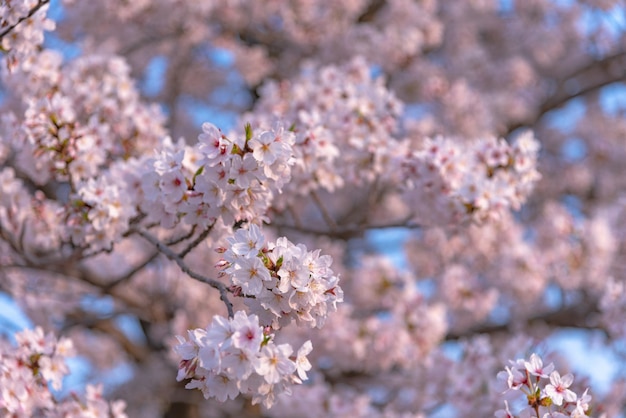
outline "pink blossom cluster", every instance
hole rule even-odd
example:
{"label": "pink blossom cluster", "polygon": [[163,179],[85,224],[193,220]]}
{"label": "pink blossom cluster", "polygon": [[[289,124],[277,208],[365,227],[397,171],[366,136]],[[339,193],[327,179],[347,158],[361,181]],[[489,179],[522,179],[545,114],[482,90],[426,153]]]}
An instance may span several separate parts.
{"label": "pink blossom cluster", "polygon": [[[2,192],[0,196],[0,225],[10,234],[14,236],[13,246],[18,246],[28,253],[36,249],[43,252],[52,251],[60,245],[64,230],[64,226],[58,223],[58,215],[64,208],[57,202],[46,199],[43,193],[39,192],[32,195],[23,180],[16,176],[15,170],[11,167],[3,167],[0,171],[0,184]],[[19,236],[21,242],[16,242]]]}
{"label": "pink blossom cluster", "polygon": [[534,352],[528,360],[524,359],[518,359],[510,362],[510,366],[505,366],[505,370],[498,373],[497,377],[500,381],[505,382],[508,387],[507,391],[513,391],[518,397],[524,397],[527,402],[523,409],[515,414],[511,412],[508,401],[505,401],[505,409],[496,412],[495,416],[499,418],[581,418],[589,416],[591,397],[586,390],[580,395],[570,389],[575,377],[570,373],[563,375],[556,371],[553,363],[544,365],[541,357]]}
{"label": "pink blossom cluster", "polygon": [[[626,332],[626,287],[624,279],[626,224],[621,197],[626,184],[623,103],[607,111],[608,98],[623,85],[625,68],[623,5],[617,0],[552,1],[444,0],[234,0],[230,1],[160,0],[54,1],[59,31],[44,44],[43,35],[56,24],[47,18],[48,0],[0,0],[1,83],[0,114],[0,291],[8,293],[34,322],[75,331],[74,343],[97,370],[131,364],[133,371],[124,392],[131,416],[329,416],[366,417],[487,416],[506,403],[496,416],[527,418],[617,416],[626,398],[623,374],[616,373],[604,399],[595,392],[593,410],[582,376],[562,375],[536,355],[509,363],[496,382],[496,371],[539,339],[568,326],[578,328],[620,354]],[[106,403],[99,387],[88,386],[86,399],[56,400],[54,393],[67,369],[62,359],[69,343],[36,332],[17,335],[18,347],[0,342],[0,416],[124,416],[124,403]],[[252,124],[228,135],[208,123],[193,144],[197,103]],[[410,241],[394,263],[378,255],[391,249],[369,235],[397,227]],[[177,340],[178,379],[212,399],[200,404],[198,391],[179,396],[172,360],[165,355],[175,334],[188,335]],[[73,51],[66,55],[47,49],[66,42]],[[106,314],[84,302],[93,300],[106,304]],[[124,320],[142,325],[131,333],[121,326]],[[566,127],[556,126],[564,113],[573,122]],[[541,140],[541,154],[534,136],[520,128],[532,128]],[[570,116],[577,104],[585,115]],[[406,271],[396,262],[407,258]]]}
{"label": "pink blossom cluster", "polygon": [[441,342],[448,330],[447,309],[443,304],[430,300],[417,288],[409,273],[400,270],[387,258],[381,256],[369,255],[358,260],[359,264],[342,275],[342,287],[345,293],[345,300],[336,312],[328,318],[327,324],[313,340],[320,353],[333,353],[326,361],[332,370],[355,371],[377,374],[388,372],[398,367],[411,368],[422,364]]}
{"label": "pink blossom cluster", "polygon": [[0,340],[0,415],[15,418],[27,418],[35,416],[44,416],[52,418],[76,418],[88,416],[96,418],[126,418],[125,403],[121,401],[107,402],[102,396],[102,386],[87,386],[86,400],[82,400],[75,394],[65,400],[57,400],[51,390],[59,391],[62,387],[62,378],[70,372],[64,360],[74,354],[72,341],[66,338],[57,339],[52,333],[44,334],[42,328],[38,327],[33,330],[25,330],[15,334],[16,347],[4,340]]}
{"label": "pink blossom cluster", "polygon": [[342,65],[331,65],[323,67],[304,67],[300,76],[289,82],[270,82],[263,86],[261,99],[248,117],[256,124],[267,127],[277,117],[293,125],[296,137],[294,149],[297,161],[290,183],[286,186],[288,190],[301,195],[320,188],[330,191],[350,185],[362,185],[370,182],[378,175],[389,169],[387,162],[394,153],[399,128],[398,121],[404,105],[385,86],[382,77],[372,77],[372,68],[364,59],[357,57]]}
{"label": "pink blossom cluster", "polygon": [[163,117],[157,107],[143,104],[130,75],[130,69],[122,58],[103,54],[85,55],[62,66],[60,54],[47,50],[20,66],[19,70],[4,77],[4,82],[18,85],[16,93],[26,109],[23,114],[6,116],[4,129],[7,140],[16,156],[16,165],[31,176],[38,184],[44,184],[52,180],[74,183],[96,176],[100,170],[118,158],[127,158],[151,151],[164,133],[162,127]]}
{"label": "pink blossom cluster", "polygon": [[295,245],[282,236],[274,243],[266,241],[260,229],[252,223],[248,229],[240,228],[232,237],[228,238],[229,247],[223,254],[223,260],[219,263],[235,288],[235,292],[244,296],[246,305],[261,318],[262,323],[277,329],[286,325],[295,320],[297,324],[321,329],[329,312],[334,312],[338,303],[343,301],[343,291],[338,284],[339,278],[331,269],[332,258],[328,255],[320,255],[321,250],[310,251],[302,244]]}
{"label": "pink blossom cluster", "polygon": [[180,142],[165,141],[162,150],[153,158],[148,161],[148,168],[142,178],[144,201],[141,207],[148,215],[149,220],[155,221],[167,228],[173,227],[181,218],[190,225],[212,226],[220,217],[226,226],[245,219],[259,222],[265,219],[274,194],[289,180],[293,158],[294,134],[278,125],[268,130],[258,130],[255,134],[248,126],[245,135],[232,139],[226,136],[214,125],[205,122],[195,147],[191,148]]}
{"label": "pink blossom cluster", "polygon": [[525,131],[511,145],[503,139],[487,138],[463,146],[447,137],[426,138],[421,149],[412,151],[400,160],[405,191],[404,197],[409,202],[417,221],[424,224],[445,224],[471,220],[481,221],[486,219],[498,217],[507,209],[519,209],[540,177],[536,167],[536,162],[539,144],[530,131]]}
{"label": "pink blossom cluster", "polygon": [[[130,171],[138,171],[134,157],[151,150],[163,132],[161,115],[157,108],[143,104],[130,76],[130,69],[121,58],[102,55],[86,55],[61,66],[61,54],[45,50],[27,60],[10,74],[3,74],[3,81],[15,87],[13,99],[21,103],[22,114],[10,112],[3,116],[0,132],[3,147],[0,151],[0,160],[4,165],[6,190],[12,197],[7,197],[4,211],[12,217],[4,221],[12,235],[25,237],[25,247],[32,252],[45,252],[64,243],[84,248],[91,246],[93,250],[108,248],[127,231],[130,218],[136,214],[136,206],[133,201],[136,190],[134,183],[127,181]],[[23,178],[47,190],[32,195],[24,185]]]}
{"label": "pink blossom cluster", "polygon": [[182,358],[179,365],[177,380],[191,379],[185,388],[201,390],[205,398],[215,398],[222,402],[237,397],[240,393],[251,397],[253,404],[261,403],[269,409],[275,401],[277,396],[282,393],[291,394],[290,386],[307,379],[307,371],[312,368],[306,356],[313,349],[310,341],[305,342],[295,355],[292,345],[275,343],[273,334],[259,324],[259,316],[249,315],[242,311],[237,311],[233,318],[227,319],[218,315],[214,316],[211,324],[204,329],[188,330],[188,341],[183,337],[177,336],[179,343],[175,348],[176,353]]}
{"label": "pink blossom cluster", "polygon": [[77,184],[77,193],[72,195],[70,203],[66,210],[66,224],[68,228],[69,240],[76,244],[89,247],[93,251],[104,249],[110,249],[114,242],[119,241],[128,230],[131,219],[137,214],[133,199],[132,190],[120,181],[123,177],[123,164],[114,164],[109,171],[104,172],[99,178],[90,178]]}
{"label": "pink blossom cluster", "polygon": [[5,66],[2,70],[8,69],[10,71],[25,59],[37,52],[37,48],[44,42],[44,31],[50,31],[54,30],[56,26],[55,22],[46,16],[49,6],[48,1],[38,0],[5,0],[0,3],[0,33],[6,31],[10,26],[15,28],[0,38],[2,50],[7,52],[5,59]]}

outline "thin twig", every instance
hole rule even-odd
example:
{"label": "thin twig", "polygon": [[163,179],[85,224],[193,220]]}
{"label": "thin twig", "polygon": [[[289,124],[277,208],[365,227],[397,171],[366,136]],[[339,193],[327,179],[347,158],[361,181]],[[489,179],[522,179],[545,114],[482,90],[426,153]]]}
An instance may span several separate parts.
{"label": "thin twig", "polygon": [[141,270],[143,269],[160,254],[158,251],[152,254],[141,263],[136,266],[128,272],[122,276],[112,281],[107,283],[106,285],[102,286],[102,290],[106,293],[110,292],[113,288],[122,283],[128,280]]}
{"label": "thin twig", "polygon": [[[538,111],[531,119],[516,121],[505,127],[504,136],[523,126],[531,126],[535,124],[546,114],[561,107],[571,100],[594,92],[608,85],[616,82],[623,81],[626,76],[626,72],[622,70],[616,73],[613,72],[612,68],[624,68],[624,62],[626,59],[626,49],[606,57],[600,60],[595,60],[573,71],[569,74],[557,80],[557,89],[540,104]],[[576,82],[582,86],[575,92],[569,92],[566,88],[567,84]],[[598,73],[603,76],[598,78]]]}
{"label": "thin twig", "polygon": [[302,226],[302,222],[301,222],[299,217],[292,205],[288,205],[287,208],[289,213],[293,219],[295,224],[297,227],[301,227]]}
{"label": "thin twig", "polygon": [[[522,323],[525,327],[531,327],[537,324],[563,328],[574,327],[581,329],[591,329],[600,330],[607,333],[606,328],[597,320],[599,313],[598,300],[591,300],[589,301],[569,306],[553,311],[544,312],[526,318]],[[446,336],[446,340],[456,340],[474,335],[483,334],[496,334],[510,331],[513,325],[509,322],[502,324],[484,324],[464,330],[451,332]]]}
{"label": "thin twig", "polygon": [[315,203],[319,209],[322,216],[327,225],[333,230],[337,230],[337,225],[326,209],[323,203],[318,195],[315,191],[311,191],[310,195]]}
{"label": "thin twig", "polygon": [[80,310],[69,314],[67,319],[70,320],[64,327],[64,331],[76,326],[83,326],[86,328],[106,334],[118,343],[123,350],[133,358],[137,363],[145,360],[147,353],[147,349],[142,345],[136,344],[123,333],[114,322],[115,316],[104,318],[98,318],[87,312]]}
{"label": "thin twig", "polygon": [[220,297],[227,307],[228,315],[230,318],[234,317],[233,306],[228,297],[228,288],[221,282],[204,276],[192,270],[184,261],[180,256],[150,233],[142,229],[136,228],[132,228],[130,231],[138,234],[152,244],[162,253],[168,258],[176,263],[183,272],[192,278],[208,285],[216,289],[220,292]]}
{"label": "thin twig", "polygon": [[347,226],[337,227],[333,230],[321,229],[299,225],[286,224],[273,222],[270,226],[288,229],[307,234],[333,237],[340,238],[350,238],[358,235],[368,230],[386,229],[395,228],[417,229],[423,227],[423,225],[415,223],[409,223],[410,218],[386,224],[355,224]]}
{"label": "thin twig", "polygon": [[193,226],[189,232],[179,237],[173,238],[164,243],[169,246],[175,245],[181,242],[190,238],[194,234],[196,229],[196,225],[193,225]]}
{"label": "thin twig", "polygon": [[211,231],[212,230],[212,226],[206,229],[183,250],[177,255],[182,259],[192,250],[203,241],[207,238]]}

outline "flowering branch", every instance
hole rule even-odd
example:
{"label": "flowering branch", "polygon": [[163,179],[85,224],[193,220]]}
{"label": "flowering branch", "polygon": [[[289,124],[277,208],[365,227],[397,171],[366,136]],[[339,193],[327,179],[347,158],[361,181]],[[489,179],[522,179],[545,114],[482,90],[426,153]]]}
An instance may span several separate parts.
{"label": "flowering branch", "polygon": [[31,9],[27,15],[19,19],[15,24],[11,25],[5,29],[0,33],[0,41],[8,34],[14,29],[22,22],[28,19],[34,15],[42,6],[49,3],[49,0],[39,0],[39,2]]}
{"label": "flowering branch", "polygon": [[220,299],[225,303],[228,313],[229,318],[232,318],[234,314],[232,304],[228,298],[228,288],[222,283],[216,280],[204,276],[194,271],[188,266],[185,263],[181,257],[151,234],[143,229],[137,228],[131,228],[133,232],[138,234],[155,246],[157,250],[164,254],[168,258],[176,263],[182,271],[192,278],[201,282],[205,283],[218,290],[220,294]]}

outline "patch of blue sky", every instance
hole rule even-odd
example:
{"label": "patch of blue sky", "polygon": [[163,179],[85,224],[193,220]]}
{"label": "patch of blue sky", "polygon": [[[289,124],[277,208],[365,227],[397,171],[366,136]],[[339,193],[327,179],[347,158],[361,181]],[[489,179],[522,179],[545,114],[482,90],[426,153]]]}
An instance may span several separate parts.
{"label": "patch of blue sky", "polygon": [[563,293],[562,289],[557,285],[552,283],[547,286],[543,296],[544,302],[548,308],[555,310],[562,306],[564,302]]}
{"label": "patch of blue sky", "polygon": [[418,120],[429,115],[430,115],[430,105],[423,103],[413,103],[409,104],[406,104],[404,108],[404,114],[406,118]]}
{"label": "patch of blue sky", "polygon": [[47,15],[48,17],[57,22],[63,19],[65,15],[65,11],[63,6],[62,4],[62,0],[50,0],[50,4]]}
{"label": "patch of blue sky", "polygon": [[401,227],[396,228],[389,228],[370,230],[366,232],[366,238],[379,253],[389,258],[395,267],[401,269],[408,269],[408,263],[405,256],[404,246],[411,233],[411,230]]}
{"label": "patch of blue sky", "polygon": [[582,99],[573,99],[568,102],[568,104],[561,108],[553,111],[546,115],[546,121],[550,127],[561,131],[567,133],[571,132],[574,128],[578,120],[583,117],[586,111],[586,105]]}
{"label": "patch of blue sky", "polygon": [[606,346],[606,338],[602,332],[577,329],[567,329],[555,332],[546,342],[549,348],[557,350],[567,358],[578,381],[584,376],[590,378],[591,393],[607,394],[611,388],[612,382],[618,375],[621,370],[616,366],[622,363],[615,353]]}
{"label": "patch of blue sky", "polygon": [[212,103],[224,106],[233,105],[237,107],[245,107],[250,103],[251,97],[239,75],[235,73],[231,73],[227,78],[227,84],[223,86],[218,86],[212,93],[210,98]]}
{"label": "patch of blue sky", "polygon": [[105,296],[85,295],[80,302],[81,307],[84,311],[93,313],[100,316],[106,316],[110,315],[114,313],[114,302],[113,298],[109,296]]}
{"label": "patch of blue sky", "polygon": [[217,66],[221,68],[229,68],[233,66],[235,62],[234,54],[230,51],[222,48],[212,48],[210,52],[210,57],[213,63]]}
{"label": "patch of blue sky", "polygon": [[127,363],[119,363],[112,368],[105,371],[95,370],[89,360],[82,356],[71,357],[66,359],[66,363],[69,369],[69,374],[64,377],[61,391],[53,391],[53,393],[58,399],[62,399],[74,392],[80,394],[84,394],[86,384],[103,384],[105,392],[129,381],[133,375],[133,369],[131,365]]}
{"label": "patch of blue sky", "polygon": [[624,6],[616,5],[614,7],[606,11],[595,8],[586,8],[581,16],[579,28],[582,32],[588,34],[596,31],[601,28],[609,35],[616,38],[622,35],[626,28],[626,9]]}
{"label": "patch of blue sky", "polygon": [[[58,36],[56,32],[47,32],[45,35],[44,47],[58,51],[63,55],[65,61],[73,59],[79,56],[82,51],[78,44],[67,42]],[[48,17],[56,22],[60,22],[65,16],[65,11],[61,3],[61,0],[51,0],[49,9],[47,15]]]}
{"label": "patch of blue sky", "polygon": [[614,115],[621,111],[626,110],[626,83],[614,83],[608,86],[607,86],[600,90],[600,104],[603,110],[609,114]]}
{"label": "patch of blue sky", "polygon": [[500,13],[504,13],[506,14],[510,13],[514,11],[514,1],[512,0],[500,0],[498,3],[499,11]]}
{"label": "patch of blue sky", "polygon": [[33,328],[33,323],[24,313],[14,300],[7,293],[0,292],[0,334],[14,341],[13,334],[22,330]]}
{"label": "patch of blue sky", "polygon": [[162,91],[167,70],[168,62],[166,57],[160,55],[152,58],[144,70],[143,78],[140,85],[141,91],[148,97],[153,97],[158,95]]}
{"label": "patch of blue sky", "polygon": [[374,79],[383,75],[383,71],[381,66],[379,65],[377,65],[373,64],[375,65],[370,65],[370,77]]}
{"label": "patch of blue sky", "polygon": [[578,197],[574,195],[569,194],[562,197],[561,201],[570,214],[574,217],[574,219],[578,221],[582,221],[587,218],[582,210],[582,203]]}
{"label": "patch of blue sky", "polygon": [[226,110],[218,106],[209,105],[196,99],[189,97],[184,97],[180,103],[184,111],[188,113],[192,118],[192,122],[195,126],[199,127],[206,122],[212,123],[224,132],[226,132],[235,127],[235,125],[238,120],[238,115],[234,112]]}
{"label": "patch of blue sky", "polygon": [[581,139],[577,137],[570,138],[562,145],[561,150],[562,157],[567,161],[572,162],[576,162],[582,160],[587,154],[587,146],[585,142]]}
{"label": "patch of blue sky", "polygon": [[140,324],[136,316],[132,315],[124,314],[126,315],[118,315],[115,319],[115,323],[118,328],[133,342],[137,344],[146,344],[145,336]]}

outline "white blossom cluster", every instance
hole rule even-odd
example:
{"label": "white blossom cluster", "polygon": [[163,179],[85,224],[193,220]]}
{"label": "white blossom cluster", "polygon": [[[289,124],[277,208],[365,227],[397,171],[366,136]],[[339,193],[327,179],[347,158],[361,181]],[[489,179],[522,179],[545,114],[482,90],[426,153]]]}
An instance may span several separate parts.
{"label": "white blossom cluster", "polygon": [[299,325],[303,324],[313,328],[321,328],[329,312],[335,312],[337,303],[343,301],[343,290],[338,285],[339,277],[334,274],[331,268],[332,258],[328,255],[320,255],[320,250],[310,251],[302,244],[295,245],[285,238],[280,238],[274,243],[267,243],[260,229],[252,223],[248,229],[239,229],[228,239],[229,247],[225,252],[222,263],[223,272],[230,277],[232,283],[245,298],[245,303],[261,318],[261,322],[276,329],[286,325],[295,320]]}
{"label": "white blossom cluster", "polygon": [[11,144],[19,167],[40,185],[52,180],[76,182],[97,176],[100,170],[118,158],[127,158],[151,151],[163,134],[162,128],[163,118],[158,108],[142,103],[130,75],[130,68],[121,57],[106,55],[87,55],[61,66],[61,55],[47,50],[21,66],[20,70],[6,77],[4,81],[22,86],[20,93],[26,110],[21,118],[11,115],[12,124],[5,122],[4,133]]}
{"label": "white blossom cluster", "polygon": [[[87,55],[62,65],[60,53],[45,51],[30,58],[12,73],[3,75],[3,81],[10,85],[20,86],[16,92],[24,110],[22,114],[8,113],[3,115],[0,133],[4,147],[0,151],[0,161],[9,165],[2,176],[7,196],[0,203],[3,207],[0,221],[16,236],[24,235],[26,249],[34,253],[42,253],[66,243],[81,247],[91,246],[91,250],[108,249],[127,231],[130,218],[137,213],[135,199],[140,168],[135,157],[152,150],[163,131],[161,114],[156,107],[143,104],[130,76],[130,68],[122,58],[104,55]],[[48,192],[32,195],[19,179],[25,177]]]}
{"label": "white blossom cluster", "polygon": [[35,249],[45,252],[58,248],[65,228],[58,220],[58,215],[63,209],[59,203],[45,199],[42,193],[30,194],[27,187],[21,179],[16,176],[15,170],[11,167],[5,167],[0,170],[0,211],[0,225],[15,236],[22,236],[20,244],[26,252],[31,252]]}
{"label": "white blossom cluster", "polygon": [[279,126],[255,133],[247,126],[245,135],[231,140],[212,124],[204,123],[195,148],[185,147],[182,143],[174,144],[168,141],[155,158],[148,162],[151,166],[142,179],[142,186],[145,199],[142,209],[148,214],[150,219],[158,222],[165,227],[173,227],[180,218],[192,225],[199,224],[206,227],[213,224],[220,217],[226,225],[243,220],[262,221],[274,195],[290,178],[294,139],[293,133]]}
{"label": "white blossom cluster", "polygon": [[352,184],[362,184],[373,179],[387,168],[386,164],[394,151],[394,137],[398,128],[398,119],[402,111],[402,103],[385,87],[383,78],[373,78],[371,67],[361,58],[355,58],[343,65],[304,69],[299,77],[291,82],[269,83],[263,87],[262,97],[251,115],[245,116],[261,126],[269,125],[274,118],[292,122],[296,133],[295,150],[298,160],[289,189],[298,195],[321,188],[331,191]]}
{"label": "white blossom cluster", "polygon": [[525,398],[527,402],[526,406],[516,414],[511,412],[508,401],[505,401],[505,409],[496,411],[495,416],[501,418],[582,418],[589,417],[591,397],[586,389],[580,396],[570,389],[575,377],[570,373],[563,375],[556,371],[553,363],[544,365],[541,357],[534,352],[528,360],[524,359],[518,359],[510,362],[510,366],[506,366],[504,371],[499,372],[497,376],[499,380],[506,383],[507,391],[514,391]]}
{"label": "white blossom cluster", "polygon": [[312,368],[306,356],[313,349],[310,341],[305,342],[294,356],[292,346],[288,344],[274,344],[273,335],[265,332],[256,315],[248,315],[242,311],[237,311],[233,318],[229,319],[216,315],[206,329],[188,330],[188,340],[181,336],[177,336],[179,343],[174,349],[181,358],[177,380],[191,379],[185,388],[201,390],[205,398],[215,398],[222,402],[237,397],[240,393],[252,397],[252,404],[262,402],[265,407],[271,407],[277,395],[284,393],[291,394],[291,384],[298,384],[307,379],[307,371]]}
{"label": "white blossom cluster", "polygon": [[67,215],[66,220],[68,239],[77,244],[87,245],[93,250],[110,249],[113,243],[119,240],[128,229],[131,218],[137,214],[133,199],[132,190],[123,181],[126,167],[122,164],[113,164],[112,169],[97,178],[91,178],[78,184],[77,193],[72,195],[72,200],[66,211]]}
{"label": "white blossom cluster", "polygon": [[513,144],[509,144],[503,139],[488,138],[463,146],[449,138],[439,137],[426,139],[422,149],[414,151],[399,161],[402,167],[402,175],[405,180],[405,198],[411,205],[418,221],[427,224],[444,224],[463,221],[467,219],[482,220],[497,216],[507,209],[519,209],[540,176],[536,168],[536,162],[539,144],[529,130],[518,137]]}
{"label": "white blossom cluster", "polygon": [[83,417],[106,418],[126,418],[124,401],[108,402],[102,398],[102,386],[87,386],[85,400],[81,401],[77,396],[59,401],[52,395],[51,388],[57,391],[62,388],[62,378],[70,372],[64,360],[74,354],[72,341],[66,338],[57,339],[52,333],[46,334],[38,327],[33,330],[25,330],[14,335],[18,346],[16,347],[4,340],[0,340],[0,416],[8,416],[14,418],[29,418],[35,416],[43,416],[51,418],[76,418]]}
{"label": "white blossom cluster", "polygon": [[7,52],[5,65],[3,69],[7,69],[10,71],[18,65],[22,61],[31,55],[36,53],[39,46],[43,43],[44,37],[44,31],[50,31],[54,30],[56,26],[55,22],[45,17],[50,4],[43,4],[32,16],[28,17],[31,12],[43,2],[42,0],[20,0],[16,1],[4,0],[0,4],[0,33],[8,28],[15,26],[8,34],[2,37],[0,45],[3,51]]}

